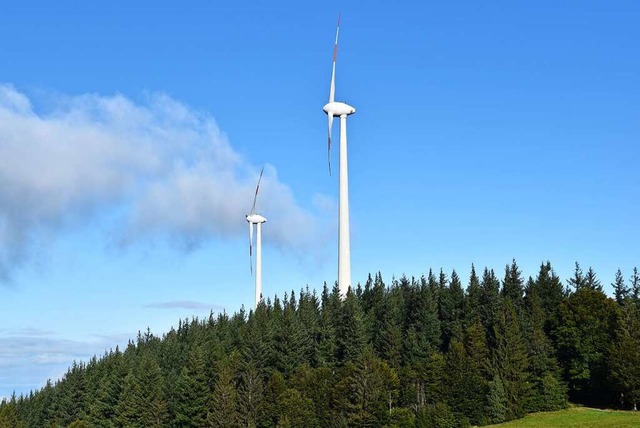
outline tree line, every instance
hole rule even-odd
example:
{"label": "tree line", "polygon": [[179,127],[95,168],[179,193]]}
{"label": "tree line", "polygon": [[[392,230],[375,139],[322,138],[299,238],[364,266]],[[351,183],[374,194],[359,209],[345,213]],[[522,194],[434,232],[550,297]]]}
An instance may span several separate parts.
{"label": "tree line", "polygon": [[636,268],[627,280],[618,269],[613,283],[614,297],[608,297],[592,268],[585,273],[576,262],[574,276],[563,284],[548,262],[542,264],[536,276],[525,280],[514,259],[500,278],[487,267],[479,275],[473,266],[465,288],[455,270],[449,276],[442,271],[417,278],[403,276],[386,284],[379,272],[341,298],[337,285],[331,288],[325,285],[320,295],[307,289],[263,301],[255,311],[212,314],[206,319],[183,320],[163,337],[143,332],[123,350],[117,348],[86,362],[74,362],[63,378],[27,395],[13,396],[0,404],[0,427],[460,427],[497,423],[518,418],[530,412],[562,409],[572,402],[595,406],[635,409],[640,398],[640,274]]}

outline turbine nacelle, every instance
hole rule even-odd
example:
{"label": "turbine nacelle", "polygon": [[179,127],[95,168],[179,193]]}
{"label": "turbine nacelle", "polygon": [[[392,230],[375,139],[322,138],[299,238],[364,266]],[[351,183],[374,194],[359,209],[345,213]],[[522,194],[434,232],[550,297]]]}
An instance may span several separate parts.
{"label": "turbine nacelle", "polygon": [[266,218],[258,214],[249,214],[245,216],[247,221],[248,222],[252,224],[257,224],[264,223],[266,222]]}
{"label": "turbine nacelle", "polygon": [[323,110],[326,114],[334,117],[338,117],[350,115],[355,113],[356,109],[348,104],[341,102],[331,101],[326,104],[323,108]]}

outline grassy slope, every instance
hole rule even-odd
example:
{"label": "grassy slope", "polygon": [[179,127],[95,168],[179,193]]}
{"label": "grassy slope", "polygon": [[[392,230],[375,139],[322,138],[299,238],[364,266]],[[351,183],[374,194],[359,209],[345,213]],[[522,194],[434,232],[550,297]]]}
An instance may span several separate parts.
{"label": "grassy slope", "polygon": [[522,419],[496,425],[491,425],[491,427],[509,428],[521,427],[542,428],[553,428],[557,427],[568,428],[627,428],[625,427],[633,428],[640,427],[640,412],[618,411],[603,410],[586,408],[575,407],[566,410],[554,412],[544,412],[528,415]]}

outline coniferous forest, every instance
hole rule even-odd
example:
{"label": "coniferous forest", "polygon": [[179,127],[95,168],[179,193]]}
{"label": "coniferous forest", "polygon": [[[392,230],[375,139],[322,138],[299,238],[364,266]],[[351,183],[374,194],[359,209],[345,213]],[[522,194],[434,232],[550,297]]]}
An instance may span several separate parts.
{"label": "coniferous forest", "polygon": [[535,276],[525,279],[514,260],[499,277],[493,270],[476,271],[474,267],[465,285],[455,271],[433,273],[417,278],[400,277],[386,284],[379,273],[341,299],[337,287],[324,287],[320,295],[307,289],[264,301],[256,311],[214,314],[207,319],[184,320],[162,337],[143,332],[124,349],[116,349],[85,362],[74,362],[63,378],[25,396],[13,397],[0,405],[0,427],[459,427],[491,424],[522,417],[525,413],[564,408],[571,402],[592,406],[633,409],[640,398],[640,274],[636,268],[627,278],[618,270],[613,281],[614,297],[608,297],[593,269],[584,272],[576,262],[575,276],[563,282],[546,261]]}

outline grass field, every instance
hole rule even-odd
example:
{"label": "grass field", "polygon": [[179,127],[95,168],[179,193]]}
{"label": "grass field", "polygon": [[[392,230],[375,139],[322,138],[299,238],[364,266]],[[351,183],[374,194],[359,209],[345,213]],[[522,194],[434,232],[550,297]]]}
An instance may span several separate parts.
{"label": "grass field", "polygon": [[522,419],[517,420],[495,425],[491,425],[491,427],[509,428],[523,427],[542,428],[553,428],[557,427],[568,428],[636,428],[640,427],[640,411],[635,412],[627,411],[615,411],[578,407],[574,407],[566,410],[551,412],[544,412],[528,415]]}

